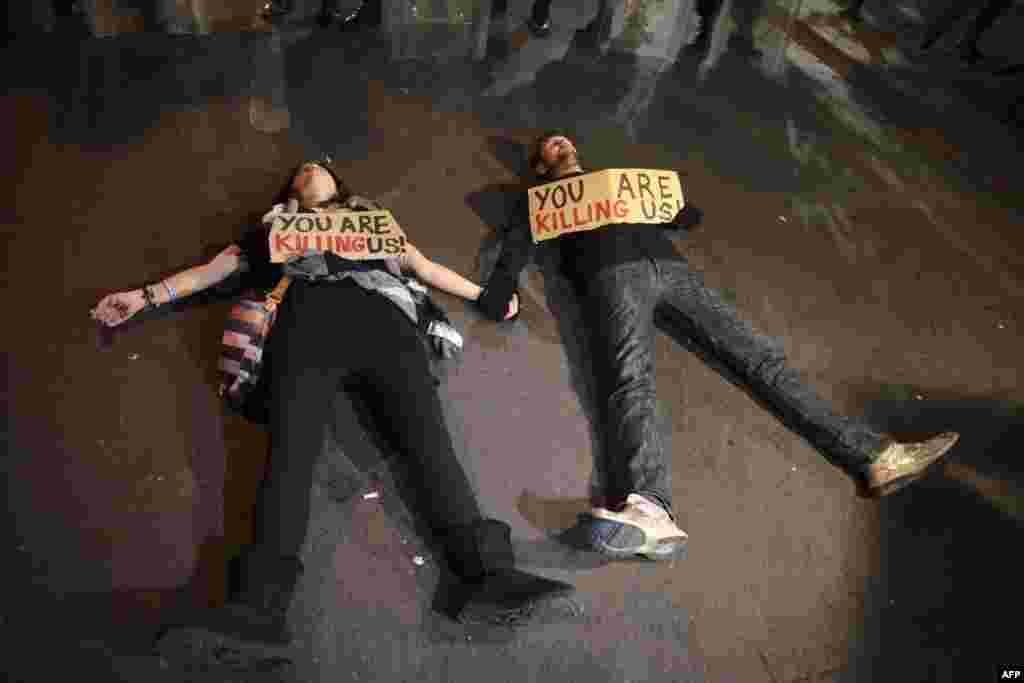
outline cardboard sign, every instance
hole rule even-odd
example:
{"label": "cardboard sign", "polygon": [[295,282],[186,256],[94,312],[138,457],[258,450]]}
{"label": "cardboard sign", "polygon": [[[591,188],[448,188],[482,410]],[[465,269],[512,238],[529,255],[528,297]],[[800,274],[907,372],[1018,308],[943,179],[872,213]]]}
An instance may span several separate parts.
{"label": "cardboard sign", "polygon": [[330,251],[344,258],[355,260],[381,259],[398,257],[405,252],[406,237],[390,212],[386,210],[373,211],[337,211],[318,213],[279,213],[274,215],[269,236],[271,263],[282,263],[292,256],[297,256],[309,249],[320,251]]}
{"label": "cardboard sign", "polygon": [[529,197],[530,225],[534,243],[555,238],[568,233],[590,230],[611,224],[634,223],[667,223],[673,221],[685,204],[680,181],[675,171],[651,169],[610,169],[562,179],[530,188]]}

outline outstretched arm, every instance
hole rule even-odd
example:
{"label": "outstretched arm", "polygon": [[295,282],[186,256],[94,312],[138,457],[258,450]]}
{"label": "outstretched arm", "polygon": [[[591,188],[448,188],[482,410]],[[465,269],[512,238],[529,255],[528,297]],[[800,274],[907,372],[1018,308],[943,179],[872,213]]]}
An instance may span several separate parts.
{"label": "outstretched arm", "polygon": [[236,245],[230,245],[208,263],[185,270],[166,278],[162,281],[145,287],[141,289],[111,294],[103,298],[91,312],[91,317],[109,326],[116,326],[126,321],[144,308],[148,297],[155,305],[161,305],[173,300],[185,297],[208,288],[220,282],[242,267],[242,250]]}
{"label": "outstretched arm", "polygon": [[[429,260],[413,245],[407,243],[405,252],[401,261],[403,269],[413,272],[420,281],[429,286],[470,301],[477,301],[483,291],[481,287],[447,267]],[[505,319],[513,318],[518,312],[518,295],[508,303]]]}
{"label": "outstretched arm", "polygon": [[478,305],[485,315],[495,321],[502,321],[502,313],[512,300],[518,299],[517,288],[520,273],[529,261],[534,247],[529,226],[528,209],[526,205],[526,195],[524,194],[516,206],[512,221],[504,234],[500,257],[483,291],[478,299]]}

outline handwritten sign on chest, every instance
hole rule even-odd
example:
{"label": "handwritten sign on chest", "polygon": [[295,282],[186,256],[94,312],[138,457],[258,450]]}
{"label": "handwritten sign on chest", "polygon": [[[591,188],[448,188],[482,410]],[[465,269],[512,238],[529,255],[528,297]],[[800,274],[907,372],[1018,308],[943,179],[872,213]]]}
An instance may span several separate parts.
{"label": "handwritten sign on chest", "polygon": [[282,263],[292,256],[300,255],[307,250],[330,251],[344,258],[355,260],[391,258],[399,256],[405,251],[406,237],[389,210],[360,212],[348,211],[336,211],[317,213],[279,213],[274,215],[269,235],[271,262]]}
{"label": "handwritten sign on chest", "polygon": [[637,223],[670,223],[685,205],[680,181],[675,171],[650,169],[608,169],[559,180],[530,188],[528,192],[531,230],[534,243],[570,233],[596,229],[610,224]]}

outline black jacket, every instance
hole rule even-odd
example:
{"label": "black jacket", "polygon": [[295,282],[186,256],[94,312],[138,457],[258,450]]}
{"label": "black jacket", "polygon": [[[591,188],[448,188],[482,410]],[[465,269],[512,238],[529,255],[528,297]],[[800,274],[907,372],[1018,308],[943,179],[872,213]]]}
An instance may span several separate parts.
{"label": "black jacket", "polygon": [[[561,272],[581,291],[594,275],[606,268],[647,258],[678,260],[683,259],[663,230],[689,231],[702,222],[703,212],[688,202],[672,222],[663,224],[619,224],[561,236],[556,239],[534,245],[530,228],[527,196],[524,191],[516,204],[513,217],[504,232],[501,255],[477,302],[481,311],[492,320],[502,321],[517,287],[519,274],[530,261],[534,249],[554,249]],[[564,177],[572,177],[581,173],[576,173]]]}

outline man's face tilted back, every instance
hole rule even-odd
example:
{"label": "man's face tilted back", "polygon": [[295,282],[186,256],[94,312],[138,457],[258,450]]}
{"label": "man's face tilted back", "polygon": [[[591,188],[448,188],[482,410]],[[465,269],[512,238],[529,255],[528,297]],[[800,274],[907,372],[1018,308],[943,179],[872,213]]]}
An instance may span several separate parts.
{"label": "man's face tilted back", "polygon": [[569,138],[563,135],[554,135],[541,141],[539,152],[539,166],[543,166],[542,172],[546,172],[550,179],[554,179],[571,172],[581,171],[575,146]]}

